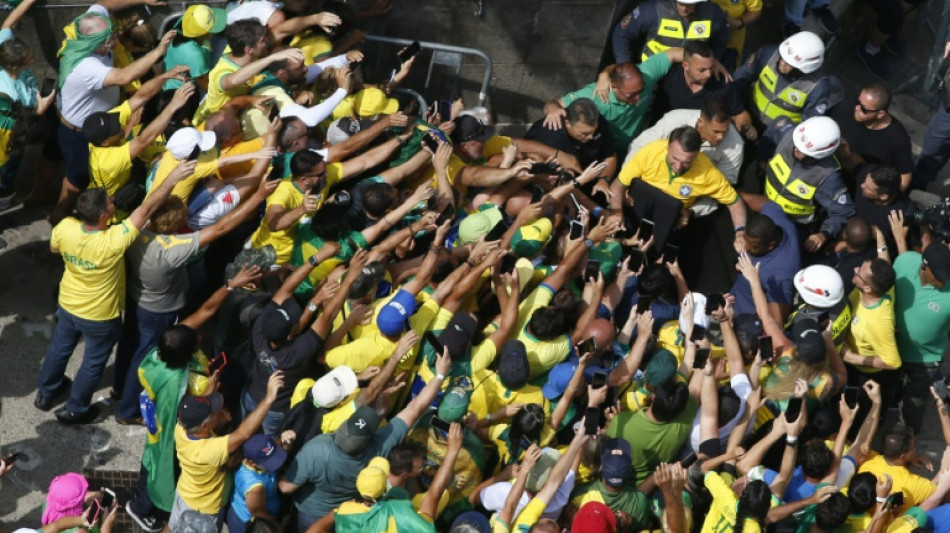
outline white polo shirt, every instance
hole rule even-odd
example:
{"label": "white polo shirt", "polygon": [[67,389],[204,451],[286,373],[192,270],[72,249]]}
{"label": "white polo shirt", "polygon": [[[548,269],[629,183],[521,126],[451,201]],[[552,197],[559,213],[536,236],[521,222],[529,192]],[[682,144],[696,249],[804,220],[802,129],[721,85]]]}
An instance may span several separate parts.
{"label": "white polo shirt", "polygon": [[[119,104],[120,90],[119,86],[104,86],[106,76],[114,68],[112,52],[104,56],[93,54],[79,62],[74,69],[67,77],[62,87],[57,94],[57,106],[62,117],[70,124],[80,129],[85,119],[93,113],[108,111]],[[87,12],[109,17],[108,9],[98,4],[91,5]]]}

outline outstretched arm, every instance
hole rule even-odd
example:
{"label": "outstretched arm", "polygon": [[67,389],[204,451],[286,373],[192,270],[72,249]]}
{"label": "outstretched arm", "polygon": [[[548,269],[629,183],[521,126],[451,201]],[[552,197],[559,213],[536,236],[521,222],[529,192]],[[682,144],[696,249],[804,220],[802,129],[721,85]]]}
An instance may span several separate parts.
{"label": "outstretched arm", "polygon": [[181,325],[185,325],[195,330],[197,330],[209,320],[213,317],[229,294],[236,288],[238,288],[256,284],[260,278],[261,272],[260,268],[255,266],[253,267],[244,266],[234,277],[226,281],[225,285],[220,288],[212,294],[210,298],[196,311],[185,319],[180,322]]}

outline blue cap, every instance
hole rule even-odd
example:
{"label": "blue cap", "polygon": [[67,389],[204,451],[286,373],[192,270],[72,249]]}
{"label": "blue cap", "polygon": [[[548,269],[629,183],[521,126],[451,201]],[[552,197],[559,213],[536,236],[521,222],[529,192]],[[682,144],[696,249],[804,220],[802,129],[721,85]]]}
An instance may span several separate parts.
{"label": "blue cap", "polygon": [[480,533],[491,533],[492,529],[488,519],[483,515],[475,511],[469,511],[458,515],[452,525],[452,529],[461,524],[466,524],[472,526]]}
{"label": "blue cap", "polygon": [[554,400],[562,396],[566,389],[577,367],[577,363],[567,362],[563,362],[552,368],[548,375],[547,382],[543,385],[542,390],[543,396],[549,400]]}
{"label": "blue cap", "polygon": [[416,309],[416,303],[414,295],[406,291],[401,289],[386,303],[380,311],[377,317],[377,325],[380,331],[385,335],[391,337],[395,337],[400,335],[409,328],[408,323],[409,319]]}
{"label": "blue cap", "polygon": [[601,459],[601,473],[605,484],[613,488],[621,488],[633,472],[632,461],[632,453],[630,443],[621,438],[611,438],[604,441]]}

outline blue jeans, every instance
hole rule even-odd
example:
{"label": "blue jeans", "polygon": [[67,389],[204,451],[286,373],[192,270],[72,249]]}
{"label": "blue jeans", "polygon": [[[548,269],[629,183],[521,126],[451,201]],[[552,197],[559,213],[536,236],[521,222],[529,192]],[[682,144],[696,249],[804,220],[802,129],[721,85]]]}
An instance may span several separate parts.
{"label": "blue jeans", "polygon": [[[279,433],[285,413],[272,411],[268,411],[263,421],[261,428],[263,433],[271,436],[275,438],[279,438]],[[242,419],[246,418],[250,413],[256,409],[258,402],[252,399],[249,393],[245,392],[243,396],[242,405]]]}
{"label": "blue jeans", "polygon": [[791,22],[797,26],[802,27],[804,20],[804,14],[807,9],[813,10],[828,6],[831,0],[786,0],[784,6],[784,16],[787,21]]}
{"label": "blue jeans", "polygon": [[157,313],[149,311],[131,302],[127,302],[122,335],[117,348],[113,386],[121,395],[121,399],[117,415],[122,418],[135,418],[139,416],[139,395],[142,390],[138,377],[138,368],[147,353],[155,346],[166,329],[176,323],[178,318],[178,312]]}
{"label": "blue jeans", "polygon": [[66,405],[69,411],[76,414],[85,414],[88,410],[93,396],[112,351],[121,334],[122,324],[120,317],[103,321],[86,320],[78,317],[58,307],[57,312],[58,321],[51,344],[44,357],[38,387],[39,393],[45,397],[50,397],[62,383],[67,365],[81,337],[85,339],[85,350],[80,368],[75,376],[70,397]]}
{"label": "blue jeans", "polygon": [[937,175],[950,158],[950,113],[945,109],[941,108],[932,118],[928,124],[924,134],[922,149],[913,173],[912,186],[916,188],[925,189],[928,184],[935,179]]}

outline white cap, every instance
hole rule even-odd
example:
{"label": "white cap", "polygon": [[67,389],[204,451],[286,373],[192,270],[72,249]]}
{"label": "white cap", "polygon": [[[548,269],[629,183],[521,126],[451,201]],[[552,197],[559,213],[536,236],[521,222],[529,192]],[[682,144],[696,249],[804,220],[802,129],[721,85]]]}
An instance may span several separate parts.
{"label": "white cap", "polygon": [[[692,297],[694,306],[694,316],[693,318],[694,326],[699,326],[704,328],[708,328],[709,322],[708,318],[705,313],[706,299],[705,295],[695,292],[690,292],[686,298]],[[685,331],[685,318],[681,312],[679,319],[679,326],[681,331]]]}
{"label": "white cap", "polygon": [[170,137],[166,143],[166,149],[178,160],[183,160],[189,157],[196,146],[203,152],[212,149],[216,144],[216,136],[214,132],[206,131],[203,132],[191,127],[186,127],[178,130]]}
{"label": "white cap", "polygon": [[315,406],[327,408],[331,408],[336,406],[354,391],[358,388],[358,382],[356,374],[349,366],[341,366],[332,370],[316,381],[312,388],[312,394]]}

